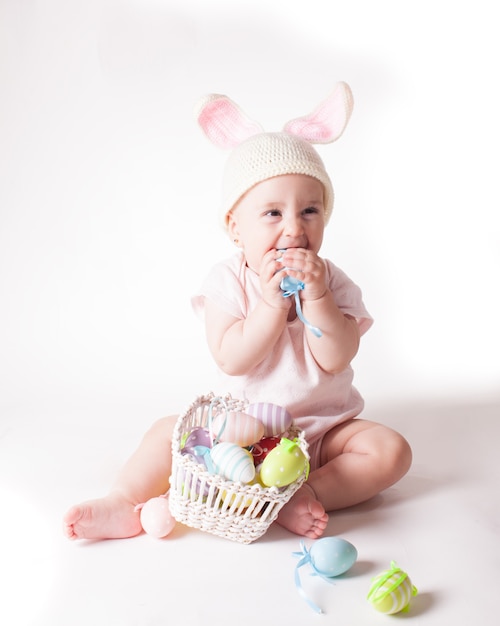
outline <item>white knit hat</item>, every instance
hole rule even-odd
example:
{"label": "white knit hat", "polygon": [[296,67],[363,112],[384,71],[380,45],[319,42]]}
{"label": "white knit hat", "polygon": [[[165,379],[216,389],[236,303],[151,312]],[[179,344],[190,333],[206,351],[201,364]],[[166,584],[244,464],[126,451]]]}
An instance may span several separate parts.
{"label": "white knit hat", "polygon": [[227,228],[229,213],[241,197],[256,184],[273,177],[289,174],[304,174],[314,177],[322,183],[324,190],[325,221],[329,220],[333,207],[334,193],[330,178],[318,153],[311,143],[329,143],[340,137],[351,115],[353,104],[352,95],[347,83],[338,83],[331,95],[310,114],[287,122],[282,132],[264,132],[262,127],[251,119],[231,100],[225,96],[212,94],[204,98],[198,105],[197,118],[202,129],[210,140],[219,147],[233,149],[227,161],[224,172],[222,190],[221,217],[223,225]]}
{"label": "white knit hat", "polygon": [[221,219],[226,227],[229,213],[241,197],[256,184],[273,177],[289,174],[304,174],[315,178],[321,182],[325,190],[324,195],[325,221],[328,221],[332,211],[334,194],[331,182],[320,156],[310,143],[300,138],[287,133],[261,133],[251,137],[239,145],[233,150],[226,163],[223,178],[222,188]]}

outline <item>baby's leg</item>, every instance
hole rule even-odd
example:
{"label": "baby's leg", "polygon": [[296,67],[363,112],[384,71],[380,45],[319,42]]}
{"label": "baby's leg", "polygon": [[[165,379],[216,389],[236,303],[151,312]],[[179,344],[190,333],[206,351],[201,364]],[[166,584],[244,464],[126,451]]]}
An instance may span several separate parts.
{"label": "baby's leg", "polygon": [[319,500],[327,511],[337,510],[366,501],[392,485],[404,476],[411,466],[412,454],[408,442],[397,432],[381,424],[360,419],[352,419],[335,427],[326,434],[322,442],[321,457],[321,466],[310,475],[309,481]]}
{"label": "baby's leg", "polygon": [[321,466],[310,474],[308,481],[281,510],[277,522],[295,533],[312,538],[320,537],[327,525],[328,517],[325,511],[332,511],[354,505],[367,500],[398,481],[408,470],[411,464],[411,450],[405,439],[394,431],[382,425],[358,419],[353,419],[334,428],[326,434],[323,440],[321,452]]}
{"label": "baby's leg", "polygon": [[164,494],[169,488],[169,478],[171,471],[171,445],[173,429],[177,418],[173,416],[157,421],[145,435],[139,447],[122,469],[113,487],[107,496],[100,499],[88,501],[70,508],[63,517],[63,530],[69,539],[97,539],[130,537],[141,533],[140,515],[134,509],[136,505],[145,502],[150,498]]}

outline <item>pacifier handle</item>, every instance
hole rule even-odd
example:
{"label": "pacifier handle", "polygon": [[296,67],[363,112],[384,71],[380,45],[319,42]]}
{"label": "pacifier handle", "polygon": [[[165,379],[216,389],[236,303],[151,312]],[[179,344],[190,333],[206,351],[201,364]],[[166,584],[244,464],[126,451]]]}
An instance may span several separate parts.
{"label": "pacifier handle", "polygon": [[[285,276],[280,283],[280,287],[283,292],[283,297],[287,297],[294,296],[297,315],[300,320],[316,337],[322,337],[322,332],[319,328],[312,325],[303,315],[299,294],[298,292],[306,288],[306,286],[304,282],[290,276]],[[282,253],[286,252],[286,248],[281,248],[276,251]],[[289,268],[284,267],[285,270]]]}
{"label": "pacifier handle", "polygon": [[299,295],[299,291],[305,289],[305,283],[290,276],[285,276],[280,283],[280,287],[283,292],[283,297],[287,297],[294,296],[297,315],[301,321],[316,337],[322,337],[322,332],[319,328],[312,325],[304,316],[302,312],[301,304]]}

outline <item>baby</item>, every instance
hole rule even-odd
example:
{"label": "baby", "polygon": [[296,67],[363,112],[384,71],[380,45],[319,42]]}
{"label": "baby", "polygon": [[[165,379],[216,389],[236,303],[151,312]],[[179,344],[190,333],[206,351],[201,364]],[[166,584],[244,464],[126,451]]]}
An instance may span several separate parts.
{"label": "baby", "polygon": [[[339,83],[333,93],[312,114],[289,122],[281,133],[266,133],[233,102],[224,96],[211,96],[203,100],[198,111],[198,122],[209,139],[220,147],[232,149],[223,178],[222,222],[238,251],[212,268],[195,297],[192,306],[204,321],[209,349],[220,371],[220,389],[214,391],[250,402],[268,402],[286,407],[307,437],[312,468],[308,479],[280,512],[277,522],[294,533],[313,539],[323,535],[330,512],[363,502],[398,481],[411,467],[411,450],[406,440],[398,433],[383,425],[359,418],[364,402],[352,384],[353,374],[350,364],[358,350],[361,336],[373,323],[364,306],[359,288],[329,260],[319,256],[325,228],[333,209],[333,188],[323,162],[311,143],[328,143],[340,137],[352,113],[352,95],[346,83]],[[171,466],[171,441],[176,415],[158,420],[145,435],[139,447],[120,472],[114,485],[106,497],[71,507],[64,517],[64,531],[70,539],[120,538],[134,536],[142,531],[136,505],[168,491]],[[285,275],[301,282],[299,307],[293,297],[284,297],[280,284]]]}

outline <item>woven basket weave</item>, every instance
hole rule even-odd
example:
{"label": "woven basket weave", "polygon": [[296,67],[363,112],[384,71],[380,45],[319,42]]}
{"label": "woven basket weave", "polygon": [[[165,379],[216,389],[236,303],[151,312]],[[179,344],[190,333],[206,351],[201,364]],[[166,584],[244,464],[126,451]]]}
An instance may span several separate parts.
{"label": "woven basket weave", "polygon": [[[191,527],[241,543],[248,544],[262,536],[277,517],[280,510],[306,480],[306,470],[296,481],[284,488],[271,487],[267,488],[258,484],[248,485],[228,480],[218,475],[210,474],[206,468],[192,460],[188,455],[181,454],[181,443],[186,435],[198,427],[209,428],[210,406],[225,408],[229,411],[244,411],[245,403],[227,396],[218,399],[212,393],[197,398],[178,419],[174,431],[172,445],[172,472],[170,480],[169,500],[171,513],[177,521]],[[307,445],[303,434],[292,426],[288,432],[288,438],[297,438],[300,447],[308,459]]]}

